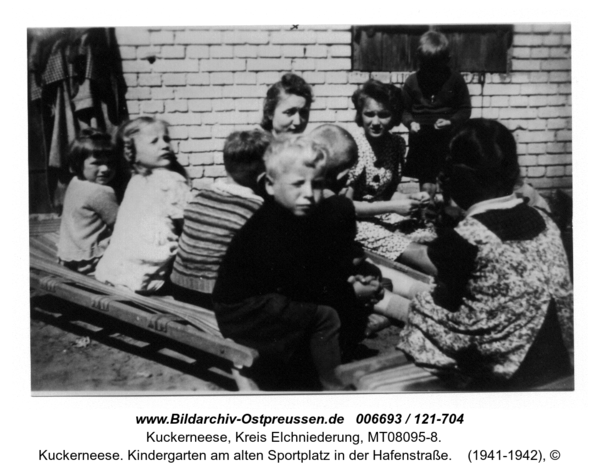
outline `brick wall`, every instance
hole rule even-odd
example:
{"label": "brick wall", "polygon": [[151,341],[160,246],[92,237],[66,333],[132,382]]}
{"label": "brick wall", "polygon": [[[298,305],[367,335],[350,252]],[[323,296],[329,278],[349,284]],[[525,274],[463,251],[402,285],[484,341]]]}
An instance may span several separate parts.
{"label": "brick wall", "polygon": [[[302,76],[312,85],[315,98],[310,119],[310,127],[323,123],[337,123],[351,130],[356,126],[353,122],[355,114],[350,98],[357,85],[372,77],[402,86],[409,72],[351,72],[351,35],[349,26],[303,27],[301,31],[290,31],[289,27],[157,28],[117,28],[128,92],[127,98],[131,116],[143,114],[159,115],[170,123],[175,150],[197,186],[225,176],[221,152],[225,137],[234,130],[252,128],[260,122],[262,102],[268,88],[286,72],[292,71]],[[543,192],[556,188],[572,191],[571,82],[571,37],[569,24],[522,24],[515,27],[509,74],[464,74],[472,97],[473,116],[498,119],[515,132],[523,174],[527,181]]]}

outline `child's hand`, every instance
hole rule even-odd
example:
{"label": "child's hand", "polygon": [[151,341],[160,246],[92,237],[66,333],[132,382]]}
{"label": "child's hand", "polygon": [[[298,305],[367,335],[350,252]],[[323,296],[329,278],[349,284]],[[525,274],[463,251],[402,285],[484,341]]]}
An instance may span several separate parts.
{"label": "child's hand", "polygon": [[376,280],[373,280],[369,283],[362,283],[357,277],[353,277],[354,281],[352,283],[353,288],[356,295],[359,300],[363,302],[367,305],[373,305],[383,298],[383,294],[384,290],[380,282]]}
{"label": "child's hand", "polygon": [[368,285],[373,283],[374,282],[379,282],[379,278],[372,274],[357,274],[353,277],[355,277],[355,281],[357,281],[363,284],[364,285]]}
{"label": "child's hand", "polygon": [[420,131],[420,124],[416,122],[412,121],[414,122],[410,123],[410,129],[409,131],[413,133],[416,133]]}
{"label": "child's hand", "polygon": [[434,183],[424,183],[422,186],[422,191],[426,193],[432,198],[434,197],[438,190],[437,185]]}
{"label": "child's hand", "polygon": [[380,280],[378,278],[372,275],[353,274],[355,275],[351,275],[348,279],[347,282],[351,284],[360,283],[363,285],[368,285],[376,281],[378,282]]}
{"label": "child's hand", "polygon": [[443,129],[448,127],[452,124],[450,120],[448,120],[440,118],[440,119],[437,120],[434,125],[434,128],[438,130]]}

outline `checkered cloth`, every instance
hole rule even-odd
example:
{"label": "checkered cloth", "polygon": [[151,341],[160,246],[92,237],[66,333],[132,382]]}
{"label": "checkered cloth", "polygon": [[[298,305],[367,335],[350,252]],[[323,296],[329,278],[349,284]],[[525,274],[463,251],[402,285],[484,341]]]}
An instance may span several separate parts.
{"label": "checkered cloth", "polygon": [[[91,46],[87,40],[87,36],[85,33],[77,42],[69,44],[59,40],[55,44],[41,76],[40,84],[36,80],[30,73],[31,97],[33,101],[41,98],[43,88],[47,85],[70,78],[89,79],[93,79],[97,77],[97,68],[94,64],[94,59]],[[85,69],[81,78],[81,72],[74,62],[68,60],[71,57],[85,57]]]}

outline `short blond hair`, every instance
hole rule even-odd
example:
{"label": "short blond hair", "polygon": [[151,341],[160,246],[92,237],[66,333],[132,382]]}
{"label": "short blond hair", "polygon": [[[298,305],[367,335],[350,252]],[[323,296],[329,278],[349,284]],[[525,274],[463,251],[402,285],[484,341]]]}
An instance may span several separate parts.
{"label": "short blond hair", "polygon": [[273,141],[265,153],[264,158],[267,177],[273,180],[284,174],[293,162],[300,160],[305,167],[322,168],[324,171],[327,157],[327,151],[321,146],[311,139],[305,136],[292,136],[290,137],[278,138]]}
{"label": "short blond hair", "polygon": [[358,147],[352,135],[345,129],[337,125],[331,124],[322,124],[309,133],[310,138],[327,150],[326,169],[328,178],[335,178],[340,172],[350,169],[355,165],[359,158]]}
{"label": "short blond hair", "polygon": [[420,37],[417,52],[417,59],[421,65],[436,63],[439,64],[447,64],[450,59],[450,45],[446,36],[441,32],[434,30],[429,30]]}

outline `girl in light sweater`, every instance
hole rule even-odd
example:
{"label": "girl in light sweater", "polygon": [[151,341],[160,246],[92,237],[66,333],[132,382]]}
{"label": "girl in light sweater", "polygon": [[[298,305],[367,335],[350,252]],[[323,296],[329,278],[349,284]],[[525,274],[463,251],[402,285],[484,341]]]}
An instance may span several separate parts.
{"label": "girl in light sweater", "polygon": [[107,248],[118,210],[118,205],[114,189],[109,185],[116,180],[118,159],[108,134],[92,128],[83,130],[71,145],[68,158],[71,169],[75,175],[69,184],[66,192],[61,222],[58,246],[58,259],[61,264],[82,274],[93,274],[97,264]]}

